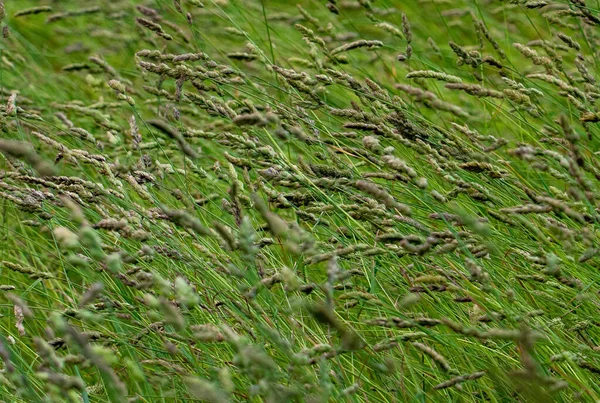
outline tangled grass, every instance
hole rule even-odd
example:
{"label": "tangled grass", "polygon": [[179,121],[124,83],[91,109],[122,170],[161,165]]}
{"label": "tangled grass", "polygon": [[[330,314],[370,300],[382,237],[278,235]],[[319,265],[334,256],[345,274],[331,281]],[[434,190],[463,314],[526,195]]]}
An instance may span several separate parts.
{"label": "tangled grass", "polygon": [[350,401],[571,402],[600,400],[599,262],[600,174],[598,121],[600,20],[596,2],[580,0],[414,0],[302,1],[300,5],[274,0],[89,0],[18,0],[0,6],[3,38],[0,42],[0,273],[0,397],[10,402]]}

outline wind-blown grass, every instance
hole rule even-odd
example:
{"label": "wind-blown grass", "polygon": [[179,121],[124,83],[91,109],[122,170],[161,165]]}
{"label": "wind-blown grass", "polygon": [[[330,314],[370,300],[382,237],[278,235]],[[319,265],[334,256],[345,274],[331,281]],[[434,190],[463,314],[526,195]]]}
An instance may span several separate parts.
{"label": "wind-blown grass", "polygon": [[207,401],[376,401],[599,401],[600,365],[598,259],[600,164],[598,157],[598,11],[592,1],[303,1],[299,6],[285,1],[187,0],[24,1],[4,1],[0,47],[0,300],[0,396],[6,401],[144,402]]}

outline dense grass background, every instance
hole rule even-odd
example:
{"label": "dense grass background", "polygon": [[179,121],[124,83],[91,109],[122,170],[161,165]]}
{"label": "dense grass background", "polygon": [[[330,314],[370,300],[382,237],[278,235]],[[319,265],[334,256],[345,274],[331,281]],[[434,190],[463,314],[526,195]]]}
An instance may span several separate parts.
{"label": "dense grass background", "polygon": [[192,0],[4,1],[4,37],[0,42],[0,271],[0,395],[4,401],[151,402],[208,401],[503,402],[600,401],[598,196],[600,172],[598,156],[598,1],[565,1],[389,1],[286,1]]}

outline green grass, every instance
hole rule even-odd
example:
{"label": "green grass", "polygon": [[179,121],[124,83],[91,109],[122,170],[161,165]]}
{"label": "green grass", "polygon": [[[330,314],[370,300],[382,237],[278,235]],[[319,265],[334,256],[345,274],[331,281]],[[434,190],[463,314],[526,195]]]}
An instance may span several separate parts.
{"label": "green grass", "polygon": [[[0,392],[2,401],[147,402],[227,401],[472,402],[600,402],[599,260],[600,186],[598,87],[599,4],[594,1],[363,0],[357,1],[277,1],[205,0],[150,0],[38,1],[5,1],[7,36],[0,41]],[[438,72],[440,78],[406,78],[409,73],[423,70]],[[53,10],[18,16],[16,12],[43,5]]]}

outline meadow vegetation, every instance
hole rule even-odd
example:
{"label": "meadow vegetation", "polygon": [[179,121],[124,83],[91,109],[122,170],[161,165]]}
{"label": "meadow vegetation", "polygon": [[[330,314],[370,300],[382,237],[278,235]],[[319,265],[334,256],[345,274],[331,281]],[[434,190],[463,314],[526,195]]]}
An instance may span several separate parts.
{"label": "meadow vegetation", "polygon": [[600,3],[592,0],[300,0],[298,4],[284,0],[1,0],[0,9],[0,399],[7,402],[330,402],[600,402],[600,173],[599,88]]}

